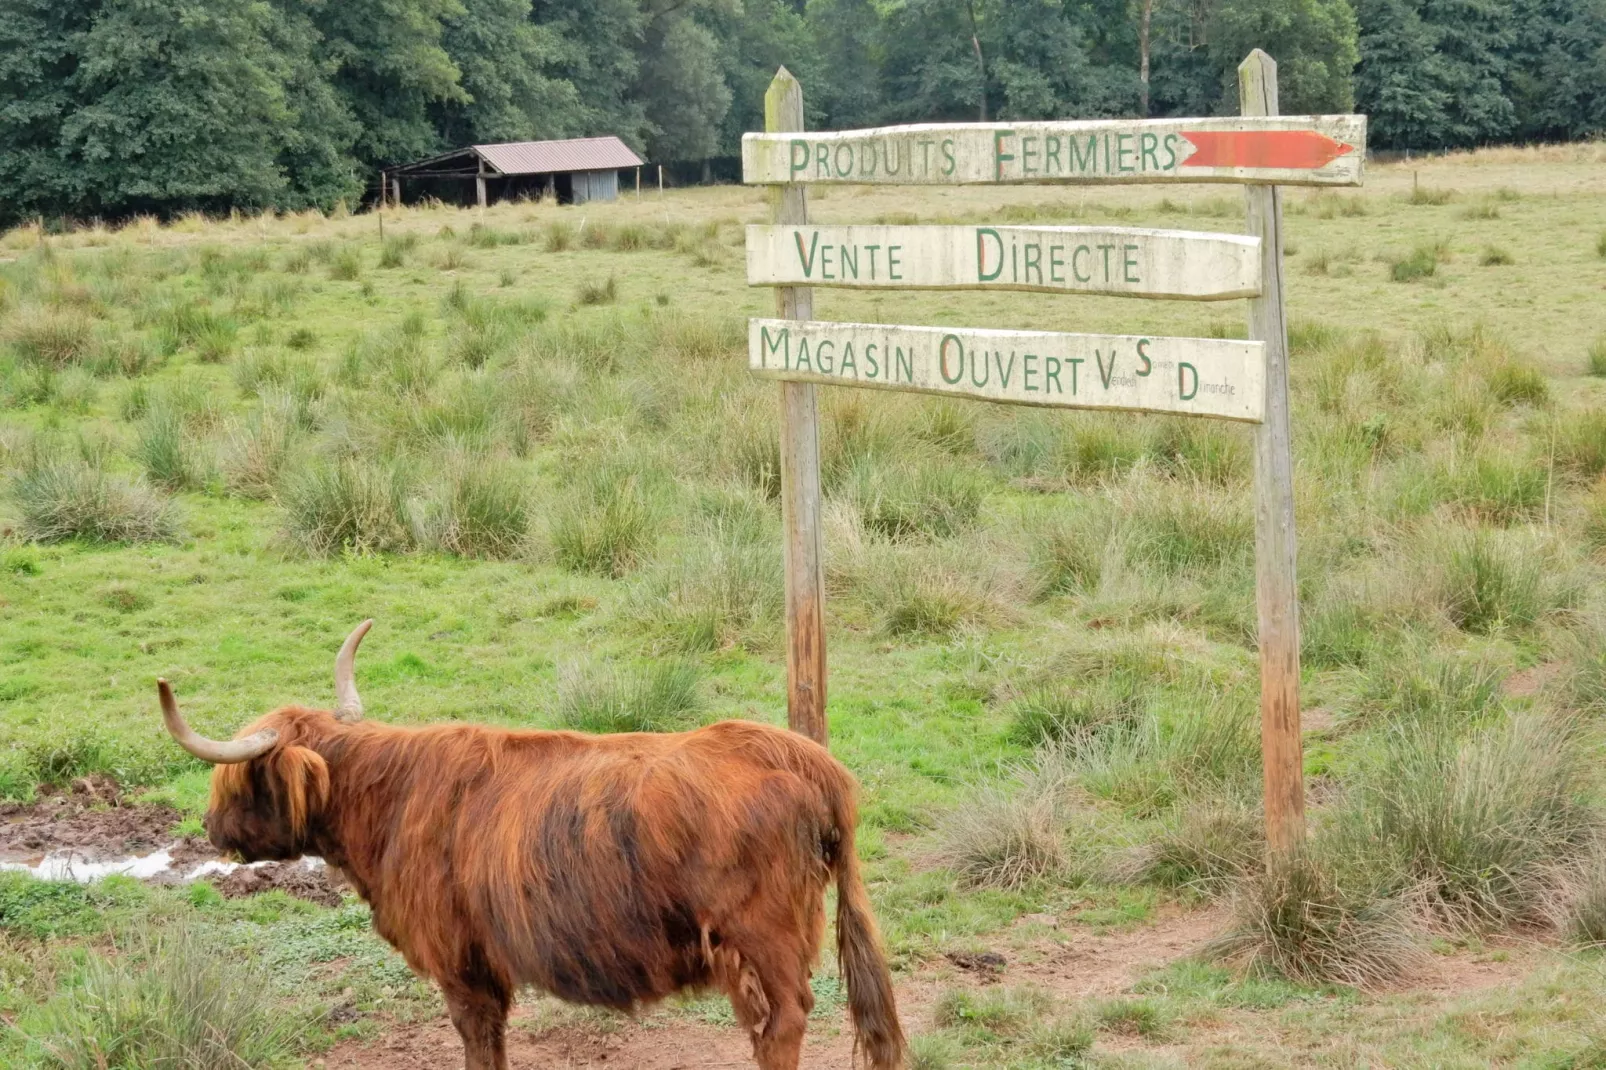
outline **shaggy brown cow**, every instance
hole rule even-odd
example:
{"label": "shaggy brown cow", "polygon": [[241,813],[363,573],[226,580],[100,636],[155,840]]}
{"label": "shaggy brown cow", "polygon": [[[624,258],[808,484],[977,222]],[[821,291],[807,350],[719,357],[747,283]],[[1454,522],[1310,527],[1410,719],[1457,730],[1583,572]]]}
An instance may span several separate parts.
{"label": "shaggy brown cow", "polygon": [[317,854],[341,870],[372,909],[374,927],[420,973],[438,982],[464,1044],[468,1070],[507,1070],[503,1031],[516,986],[529,984],[576,1003],[632,1009],[686,988],[716,986],[728,995],[763,1070],[796,1069],[812,999],[809,980],[825,926],[824,890],[833,876],[838,890],[837,945],[859,1047],[875,1070],[901,1066],[905,1048],[887,968],[854,853],[856,781],[825,749],[798,734],[737,720],[682,733],[603,736],[454,725],[410,729],[363,721],[353,674],[355,652],[371,621],[353,631],[336,658],[337,710],[329,712],[290,706],[271,712],[230,743],[204,739],[185,725],[166,680],[157,683],[166,728],[185,750],[215,765],[206,824],[212,844],[254,862]]}

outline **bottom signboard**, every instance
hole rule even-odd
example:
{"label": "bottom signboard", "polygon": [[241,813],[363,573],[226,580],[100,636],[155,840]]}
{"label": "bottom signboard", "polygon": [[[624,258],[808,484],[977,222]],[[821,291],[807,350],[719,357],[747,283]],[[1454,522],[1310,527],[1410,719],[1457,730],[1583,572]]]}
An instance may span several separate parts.
{"label": "bottom signboard", "polygon": [[750,322],[749,362],[754,374],[784,380],[967,396],[990,401],[1058,407],[1158,412],[1260,422],[1264,412],[1264,344],[1255,341],[903,326],[755,319]]}

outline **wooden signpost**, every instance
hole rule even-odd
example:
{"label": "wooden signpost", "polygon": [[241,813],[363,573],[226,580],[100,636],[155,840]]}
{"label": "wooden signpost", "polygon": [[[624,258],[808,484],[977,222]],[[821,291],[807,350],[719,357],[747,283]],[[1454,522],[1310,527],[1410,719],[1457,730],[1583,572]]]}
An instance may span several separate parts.
{"label": "wooden signpost", "polygon": [[1253,237],[1128,228],[1013,226],[753,226],[746,228],[749,285],[806,285],[865,288],[940,289],[989,289],[1097,293],[1174,299],[1213,300],[1258,296],[1261,284],[1260,241]]}
{"label": "wooden signpost", "polygon": [[[1304,836],[1299,697],[1299,633],[1279,185],[1360,185],[1365,155],[1365,116],[1278,116],[1275,62],[1258,49],[1239,66],[1241,118],[925,125],[831,133],[804,133],[801,87],[783,68],[766,96],[766,132],[743,138],[744,182],[772,187],[773,224],[748,228],[748,283],[776,287],[778,317],[750,323],[749,364],[754,374],[782,381],[782,495],[786,550],[789,721],[794,729],[825,742],[825,660],[816,383],[953,395],[1017,404],[1180,414],[1254,424],[1257,600],[1261,663],[1265,817],[1271,850],[1290,851]],[[913,184],[1169,183],[1230,182],[1245,184],[1248,236],[1123,228],[1032,226],[810,226],[805,187],[819,183]],[[1180,300],[1250,299],[1250,341],[816,322],[813,318],[813,286],[1094,293]]]}

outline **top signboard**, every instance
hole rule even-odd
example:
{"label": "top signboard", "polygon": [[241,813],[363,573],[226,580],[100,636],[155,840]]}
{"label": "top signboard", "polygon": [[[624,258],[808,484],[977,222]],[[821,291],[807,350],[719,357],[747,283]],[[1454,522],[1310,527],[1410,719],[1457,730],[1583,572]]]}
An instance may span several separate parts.
{"label": "top signboard", "polygon": [[900,185],[1201,183],[1212,182],[1334,186],[1361,185],[1365,152],[1366,116],[1334,115],[1006,123],[928,124],[837,132],[746,134],[743,141],[743,175],[748,184],[823,183]]}

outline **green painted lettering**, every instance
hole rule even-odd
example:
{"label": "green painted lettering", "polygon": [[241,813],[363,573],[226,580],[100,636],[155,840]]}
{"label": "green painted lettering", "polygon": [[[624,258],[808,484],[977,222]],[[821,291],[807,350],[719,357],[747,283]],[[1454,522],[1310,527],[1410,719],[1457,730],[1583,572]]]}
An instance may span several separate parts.
{"label": "green painted lettering", "polygon": [[1098,137],[1095,133],[1087,136],[1085,147],[1085,154],[1079,151],[1075,136],[1067,136],[1068,151],[1068,166],[1076,168],[1079,172],[1098,171]]}
{"label": "green painted lettering", "polygon": [[1070,366],[1072,383],[1071,386],[1071,392],[1072,396],[1077,396],[1079,385],[1078,378],[1079,364],[1084,362],[1084,358],[1070,358],[1067,362]]}
{"label": "green painted lettering", "polygon": [[1134,151],[1128,143],[1133,139],[1133,135],[1126,133],[1116,133],[1116,169],[1121,172],[1131,172],[1136,169],[1125,162],[1130,156],[1134,155]]}
{"label": "green painted lettering", "polygon": [[1004,166],[1006,162],[1015,160],[1015,156],[1004,152],[1004,139],[1016,136],[1014,131],[1008,130],[997,130],[994,135],[995,149],[995,178],[1001,181],[1004,177]]}
{"label": "green painted lettering", "polygon": [[[803,139],[793,139],[790,144],[790,172],[795,175],[808,168],[810,156],[809,143]],[[801,157],[798,151],[801,150]]]}
{"label": "green painted lettering", "polygon": [[783,368],[789,368],[790,347],[789,342],[789,328],[781,328],[778,335],[773,341],[767,326],[761,326],[761,367],[768,367],[768,356],[780,352],[783,357]]}
{"label": "green painted lettering", "polygon": [[1104,282],[1108,283],[1112,280],[1111,262],[1110,257],[1112,251],[1117,247],[1112,244],[1104,244],[1097,247],[1103,252]]}
{"label": "green painted lettering", "polygon": [[1179,134],[1171,133],[1165,137],[1163,146],[1167,155],[1167,161],[1163,166],[1163,170],[1173,170],[1177,167],[1176,150],[1176,143],[1182,140]]}
{"label": "green painted lettering", "polygon": [[1062,284],[1066,281],[1063,272],[1066,262],[1063,255],[1065,247],[1061,245],[1051,245],[1049,261],[1050,267],[1050,279],[1052,283]]}
{"label": "green painted lettering", "polygon": [[1123,246],[1124,257],[1123,262],[1123,279],[1129,283],[1138,283],[1142,281],[1137,273],[1138,262],[1134,254],[1138,251],[1139,246],[1130,244]]}
{"label": "green painted lettering", "polygon": [[[939,372],[944,381],[950,385],[959,383],[964,374],[964,353],[962,341],[955,335],[949,334],[944,336],[939,346]],[[953,353],[956,359],[953,374],[949,374],[950,343],[953,348]]]}
{"label": "green painted lettering", "polygon": [[858,259],[860,249],[856,246],[845,246],[839,248],[839,259],[840,265],[839,276],[844,280],[848,279],[850,270],[855,281],[859,278]]}
{"label": "green painted lettering", "polygon": [[844,343],[844,347],[839,368],[839,374],[843,376],[851,376],[857,379],[857,365],[855,357],[853,343],[849,341]]}
{"label": "green painted lettering", "polygon": [[901,263],[897,257],[902,247],[898,245],[887,245],[889,269],[889,279],[900,282],[903,278],[901,272]]}
{"label": "green painted lettering", "polygon": [[1091,256],[1091,248],[1086,245],[1078,245],[1073,253],[1072,260],[1073,274],[1078,282],[1091,282],[1091,273],[1084,274],[1081,265],[1081,257],[1085,254]]}
{"label": "green painted lettering", "polygon": [[945,177],[954,175],[957,165],[955,150],[955,141],[951,138],[942,140],[941,149],[945,161],[945,165],[942,173]]}
{"label": "green painted lettering", "polygon": [[864,349],[864,355],[868,366],[867,377],[874,380],[880,373],[880,364],[875,353],[879,348],[878,343],[868,343]]}
{"label": "green painted lettering", "polygon": [[870,276],[873,281],[877,278],[877,253],[882,247],[878,244],[871,244],[863,247],[869,254],[870,268]]}
{"label": "green painted lettering", "polygon": [[1137,343],[1137,355],[1143,366],[1135,373],[1142,378],[1150,375],[1153,367],[1152,362],[1145,351],[1151,343],[1150,339],[1144,338]]}
{"label": "green painted lettering", "polygon": [[810,356],[808,338],[801,338],[794,366],[797,370],[807,369],[813,372],[813,365]]}
{"label": "green painted lettering", "polygon": [[828,340],[822,340],[817,344],[815,352],[815,363],[819,372],[823,374],[831,374],[834,369],[834,343]]}
{"label": "green painted lettering", "polygon": [[[976,233],[977,243],[978,269],[978,281],[989,282],[998,279],[1003,269],[1003,245],[1001,236],[997,231],[990,228],[978,228]],[[997,267],[989,273],[986,268],[987,252],[985,239],[989,236],[997,242]]]}
{"label": "green painted lettering", "polygon": [[[1045,360],[1045,378],[1044,393],[1057,392],[1063,394],[1063,388],[1059,380],[1059,375],[1062,363],[1058,357],[1048,356]],[[1053,383],[1053,391],[1049,389],[1049,383]]]}
{"label": "green painted lettering", "polygon": [[1059,137],[1054,134],[1044,137],[1045,155],[1044,170],[1046,174],[1056,174],[1061,170],[1060,157],[1061,143]]}
{"label": "green painted lettering", "polygon": [[1042,248],[1040,244],[1034,243],[1025,246],[1023,250],[1023,282],[1031,283],[1031,274],[1035,269],[1037,277],[1037,282],[1040,286],[1043,281],[1043,274],[1041,264]]}
{"label": "green painted lettering", "polygon": [[830,164],[830,150],[828,145],[821,143],[816,146],[816,167],[817,177],[830,177],[831,173]]}
{"label": "green painted lettering", "polygon": [[1003,362],[1001,352],[995,351],[994,355],[1000,377],[1001,386],[1007,390],[1017,357],[1012,349],[1007,365]]}
{"label": "green painted lettering", "polygon": [[895,353],[896,365],[894,379],[901,377],[904,382],[913,383],[913,350],[905,351],[901,346],[896,348]]}
{"label": "green painted lettering", "polygon": [[1115,368],[1116,356],[1113,348],[1107,370],[1100,350],[1095,349],[1095,356],[1103,386],[1107,391],[1110,387]]}
{"label": "green painted lettering", "polygon": [[1185,401],[1191,400],[1196,396],[1198,388],[1198,373],[1194,366],[1186,362],[1178,362],[1178,377],[1179,399]]}
{"label": "green painted lettering", "polygon": [[[852,144],[844,143],[837,146],[833,161],[837,177],[842,178],[852,177],[854,162],[854,153]],[[844,151],[846,155],[846,164],[842,163]]]}
{"label": "green painted lettering", "polygon": [[1034,175],[1038,173],[1038,168],[1034,161],[1040,154],[1036,146],[1037,137],[1028,135],[1021,138],[1021,164],[1023,175]]}
{"label": "green painted lettering", "polygon": [[794,235],[802,267],[806,278],[812,277],[813,265],[819,242],[819,233],[817,230],[812,232],[809,248],[805,253],[802,231],[795,231]]}
{"label": "green painted lettering", "polygon": [[1038,389],[1033,385],[1033,378],[1039,373],[1035,365],[1039,358],[1036,354],[1027,353],[1023,357],[1023,389],[1028,392],[1034,392]]}
{"label": "green painted lettering", "polygon": [[1140,169],[1146,171],[1151,169],[1149,161],[1153,160],[1153,170],[1159,170],[1157,150],[1159,143],[1158,136],[1150,132],[1143,132],[1140,137]]}

